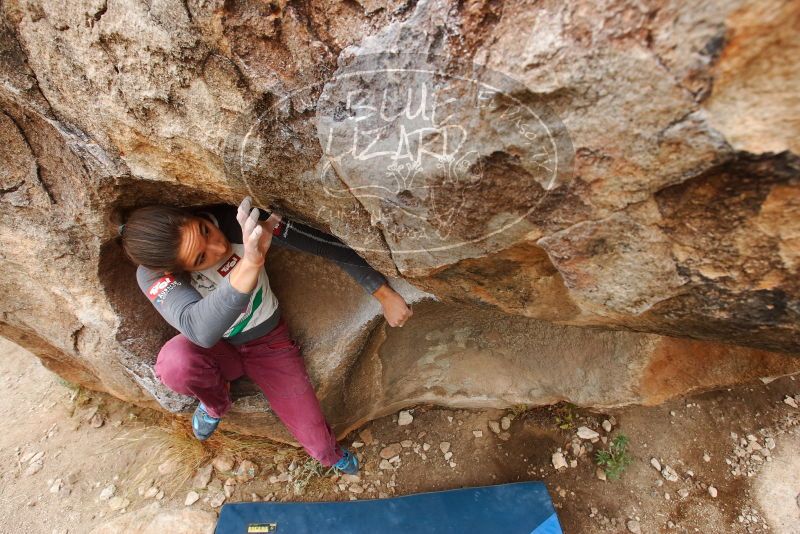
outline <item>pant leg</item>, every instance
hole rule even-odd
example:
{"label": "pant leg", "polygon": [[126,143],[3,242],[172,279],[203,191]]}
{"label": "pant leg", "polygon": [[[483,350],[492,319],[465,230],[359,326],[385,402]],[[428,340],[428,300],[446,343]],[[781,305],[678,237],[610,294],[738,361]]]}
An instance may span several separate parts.
{"label": "pant leg", "polygon": [[234,347],[222,340],[211,348],[200,347],[181,334],[179,334],[168,341],[160,350],[155,367],[155,374],[166,386],[178,393],[196,397],[206,407],[209,414],[214,417],[222,417],[230,408],[231,402],[227,386],[228,382],[243,375],[240,356]]}
{"label": "pant leg", "polygon": [[244,346],[240,349],[244,371],[263,391],[273,410],[292,434],[311,456],[326,466],[331,466],[342,457],[343,452],[337,443],[334,433],[325,418],[313,387],[307,373],[299,345],[291,337],[286,322],[282,319],[270,333]]}

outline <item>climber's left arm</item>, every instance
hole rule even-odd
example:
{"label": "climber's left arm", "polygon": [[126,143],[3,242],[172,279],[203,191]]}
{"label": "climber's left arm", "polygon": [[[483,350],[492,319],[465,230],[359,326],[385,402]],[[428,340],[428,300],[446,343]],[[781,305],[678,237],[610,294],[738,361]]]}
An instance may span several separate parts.
{"label": "climber's left arm", "polygon": [[[280,221],[273,230],[272,244],[288,247],[329,259],[337,264],[368,292],[374,296],[382,305],[384,315],[390,326],[401,326],[411,317],[412,311],[403,298],[390,287],[385,277],[373,268],[353,250],[336,237],[304,224],[285,218],[276,213],[280,217]],[[242,243],[241,229],[236,219],[237,207],[225,204],[219,204],[204,207],[202,211],[215,217],[226,236],[233,243]],[[259,221],[265,222],[272,213],[259,208]]]}
{"label": "climber's left arm", "polygon": [[412,316],[412,311],[403,298],[389,286],[388,282],[382,274],[373,268],[351,248],[336,237],[304,224],[291,220],[281,220],[275,230],[272,243],[281,246],[285,246],[326,258],[336,263],[367,291],[373,295],[382,305],[384,315],[390,326],[401,326]]}

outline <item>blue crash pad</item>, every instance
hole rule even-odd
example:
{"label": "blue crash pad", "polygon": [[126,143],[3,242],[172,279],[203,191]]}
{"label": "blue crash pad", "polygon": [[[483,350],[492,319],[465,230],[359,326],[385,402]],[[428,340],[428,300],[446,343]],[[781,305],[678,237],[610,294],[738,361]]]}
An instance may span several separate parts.
{"label": "blue crash pad", "polygon": [[264,533],[289,534],[324,533],[350,534],[433,533],[437,534],[490,533],[515,534],[558,534],[562,533],[550,496],[543,482],[523,482],[508,484],[425,493],[382,499],[335,502],[267,502],[226,504],[222,507],[215,534],[245,534]]}

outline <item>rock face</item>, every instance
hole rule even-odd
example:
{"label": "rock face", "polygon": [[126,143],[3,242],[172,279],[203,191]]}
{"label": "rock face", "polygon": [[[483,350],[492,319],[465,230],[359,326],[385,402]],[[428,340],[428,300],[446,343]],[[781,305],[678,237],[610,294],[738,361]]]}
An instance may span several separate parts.
{"label": "rock face", "polygon": [[[48,367],[70,380],[143,405],[185,411],[192,401],[165,390],[152,375],[155,355],[172,332],[139,291],[114,235],[125,210],[150,203],[238,202],[243,195],[338,236],[385,274],[414,307],[414,318],[400,330],[385,325],[379,304],[333,266],[315,257],[280,249],[271,250],[268,269],[291,330],[301,344],[326,411],[339,432],[418,401],[477,407],[569,401],[598,406],[656,402],[688,391],[800,370],[800,106],[797,101],[800,6],[794,2],[714,1],[706,3],[560,2],[521,3],[406,1],[344,3],[187,1],[139,2],[12,0],[2,3],[0,77],[0,267],[0,333],[35,352]],[[251,385],[236,384],[237,408],[226,422],[242,430],[287,439]]]}

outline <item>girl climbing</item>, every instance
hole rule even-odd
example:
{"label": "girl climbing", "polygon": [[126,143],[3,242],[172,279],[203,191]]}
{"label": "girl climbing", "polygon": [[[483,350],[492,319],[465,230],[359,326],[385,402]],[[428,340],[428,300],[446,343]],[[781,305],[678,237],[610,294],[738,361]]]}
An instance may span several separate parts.
{"label": "girl climbing", "polygon": [[334,236],[252,207],[249,196],[237,208],[228,205],[214,205],[192,211],[168,206],[149,206],[135,210],[120,229],[123,247],[129,258],[137,264],[137,279],[140,287],[156,309],[180,333],[167,342],[159,353],[155,368],[156,375],[169,388],[179,393],[195,397],[200,401],[192,419],[193,432],[198,439],[205,440],[212,434],[231,405],[229,382],[243,375],[250,377],[262,390],[272,409],[307,452],[325,466],[332,466],[345,473],[358,473],[358,462],[354,454],[337,444],[335,436],[326,420],[306,371],[300,348],[292,338],[270,286],[264,266],[266,254],[273,242],[328,258],[341,267],[381,303],[387,324],[401,327],[413,313],[401,296],[391,289],[385,278]]}

